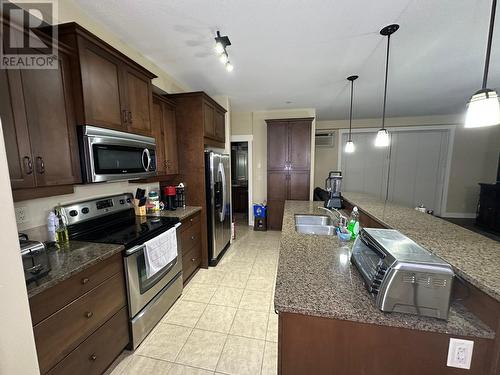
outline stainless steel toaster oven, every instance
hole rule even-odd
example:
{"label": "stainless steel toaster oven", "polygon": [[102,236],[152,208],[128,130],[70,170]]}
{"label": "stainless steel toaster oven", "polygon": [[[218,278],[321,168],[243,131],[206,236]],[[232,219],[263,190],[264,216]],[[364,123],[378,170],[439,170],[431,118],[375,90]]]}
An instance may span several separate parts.
{"label": "stainless steel toaster oven", "polygon": [[448,315],[454,272],[450,265],[396,230],[387,229],[363,228],[353,246],[351,260],[360,272],[369,293],[374,297],[376,305],[380,310],[388,312],[401,312],[446,319]]}

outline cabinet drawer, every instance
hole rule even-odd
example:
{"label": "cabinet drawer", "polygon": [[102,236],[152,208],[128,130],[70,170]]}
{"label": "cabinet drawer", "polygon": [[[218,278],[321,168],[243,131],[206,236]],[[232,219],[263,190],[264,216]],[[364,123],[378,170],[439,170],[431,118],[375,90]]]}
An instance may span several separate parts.
{"label": "cabinet drawer", "polygon": [[201,216],[200,213],[198,213],[194,215],[181,221],[182,226],[181,224],[180,231],[181,233],[187,230],[192,226],[200,221]]}
{"label": "cabinet drawer", "polygon": [[200,243],[201,239],[201,226],[199,222],[197,222],[191,226],[191,227],[180,234],[181,238],[181,242],[182,252],[184,254],[192,249],[196,245]]}
{"label": "cabinet drawer", "polygon": [[125,286],[123,272],[119,272],[106,281],[33,327],[40,369],[43,374],[63,358],[100,326],[118,311],[126,305]]}
{"label": "cabinet drawer", "polygon": [[187,252],[183,254],[183,277],[185,283],[196,269],[200,267],[201,261],[201,243]]}
{"label": "cabinet drawer", "polygon": [[123,270],[123,265],[122,254],[120,252],[102,261],[97,264],[86,269],[55,286],[50,288],[45,291],[38,294],[29,299],[32,321],[33,325],[35,325],[89,291],[107,279]]}
{"label": "cabinet drawer", "polygon": [[68,374],[75,375],[85,375],[102,374],[105,370],[120,353],[129,342],[128,318],[127,309],[128,308],[124,307],[73,351],[53,368],[47,373],[50,375],[64,375]]}

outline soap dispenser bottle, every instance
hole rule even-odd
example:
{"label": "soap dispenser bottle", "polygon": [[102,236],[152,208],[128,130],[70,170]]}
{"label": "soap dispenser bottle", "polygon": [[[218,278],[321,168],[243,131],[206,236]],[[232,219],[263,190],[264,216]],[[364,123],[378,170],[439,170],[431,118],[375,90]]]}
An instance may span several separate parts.
{"label": "soap dispenser bottle", "polygon": [[351,213],[348,224],[348,229],[351,233],[351,238],[354,239],[356,238],[359,232],[359,212],[357,206],[354,206]]}

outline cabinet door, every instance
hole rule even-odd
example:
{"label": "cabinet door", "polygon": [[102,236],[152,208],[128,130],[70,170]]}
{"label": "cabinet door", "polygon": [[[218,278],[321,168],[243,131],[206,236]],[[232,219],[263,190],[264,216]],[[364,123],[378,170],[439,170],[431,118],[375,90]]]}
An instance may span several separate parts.
{"label": "cabinet door", "polygon": [[124,86],[126,91],[127,117],[128,131],[145,135],[151,135],[151,118],[152,96],[152,88],[150,79],[134,69],[127,66],[123,67]]}
{"label": "cabinet door", "polygon": [[176,127],[175,112],[175,108],[169,104],[163,103],[162,110],[162,121],[164,133],[165,152],[166,170],[167,174],[178,174],[178,159],[177,138]]}
{"label": "cabinet door", "polygon": [[80,54],[81,74],[84,105],[85,123],[120,130],[126,130],[125,106],[123,93],[124,89],[121,85],[121,62],[108,53],[93,44],[82,39],[78,39],[81,44]]}
{"label": "cabinet door", "polygon": [[267,166],[268,170],[286,170],[286,166],[288,161],[288,143],[287,122],[280,122],[267,125],[267,141],[268,159]]}
{"label": "cabinet door", "polygon": [[20,72],[15,70],[0,70],[0,117],[2,125],[10,177],[11,185],[12,189],[21,188],[29,188],[35,186],[35,182],[33,170],[33,161],[29,139],[29,135],[25,111]]}
{"label": "cabinet door", "polygon": [[215,136],[219,141],[224,142],[225,142],[225,113],[221,111],[217,110],[215,112]]}
{"label": "cabinet door", "polygon": [[267,188],[268,192],[267,196],[268,212],[268,224],[270,229],[281,230],[285,199],[288,199],[288,172],[272,171],[268,171],[267,178]]}
{"label": "cabinet door", "polygon": [[32,150],[36,182],[37,186],[69,185],[80,182],[80,173],[78,147],[76,136],[76,122],[75,118],[70,74],[69,57],[59,52],[59,69],[37,70],[22,70],[21,73],[27,118]]}
{"label": "cabinet door", "polygon": [[288,195],[287,199],[294,200],[309,200],[310,184],[309,186],[310,171],[290,171],[289,178]]}
{"label": "cabinet door", "polygon": [[292,170],[310,170],[311,139],[311,122],[309,121],[288,122],[288,149],[290,168]]}
{"label": "cabinet door", "polygon": [[205,137],[215,138],[215,108],[209,103],[205,101],[203,104],[203,114],[204,132]]}
{"label": "cabinet door", "polygon": [[165,139],[162,121],[162,105],[161,101],[156,98],[153,98],[152,121],[152,135],[156,141],[156,157],[157,173],[160,175],[164,175],[166,172],[165,145]]}

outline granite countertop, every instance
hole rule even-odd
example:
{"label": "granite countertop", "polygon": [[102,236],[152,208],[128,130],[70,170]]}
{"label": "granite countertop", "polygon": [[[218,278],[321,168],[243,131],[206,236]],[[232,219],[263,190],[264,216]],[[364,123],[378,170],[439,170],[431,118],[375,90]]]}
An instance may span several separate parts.
{"label": "granite countertop", "polygon": [[173,211],[169,210],[163,210],[159,211],[159,216],[166,217],[170,217],[177,218],[181,221],[190,216],[202,210],[202,207],[198,206],[187,206],[184,208],[177,208],[177,209]]}
{"label": "granite countertop", "polygon": [[288,312],[372,324],[465,336],[485,338],[494,338],[495,333],[475,316],[458,303],[453,303],[450,309],[448,321],[414,315],[397,313],[385,313],[379,310],[364,286],[362,278],[355,266],[350,263],[350,258],[352,242],[341,245],[336,237],[301,234],[295,231],[294,214],[310,214],[325,215],[324,211],[318,209],[318,202],[287,201],[285,205],[274,304],[278,312]]}
{"label": "granite countertop", "polygon": [[51,266],[51,270],[49,274],[38,280],[27,285],[28,297],[32,297],[53,286],[65,280],[87,268],[123,250],[125,248],[121,245],[83,242],[79,241],[70,241],[68,245],[62,249],[50,248],[48,253]]}
{"label": "granite countertop", "polygon": [[456,274],[496,300],[500,302],[500,243],[487,237],[434,216],[417,211],[412,208],[389,202],[385,202],[377,197],[361,193],[349,193],[341,193],[348,201],[357,206],[363,211],[374,218],[385,226],[398,230],[433,253],[452,265]]}

